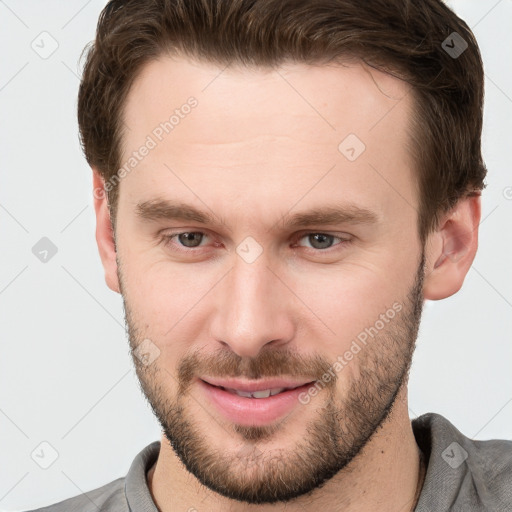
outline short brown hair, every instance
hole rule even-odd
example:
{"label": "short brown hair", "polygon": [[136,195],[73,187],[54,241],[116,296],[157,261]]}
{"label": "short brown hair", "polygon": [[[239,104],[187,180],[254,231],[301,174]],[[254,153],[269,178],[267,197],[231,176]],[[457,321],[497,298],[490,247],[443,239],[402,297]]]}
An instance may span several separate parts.
{"label": "short brown hair", "polygon": [[[132,83],[145,64],[165,54],[175,54],[224,66],[233,65],[272,68],[286,61],[310,64],[319,64],[356,58],[375,68],[402,79],[412,86],[415,110],[412,120],[411,151],[416,164],[420,197],[418,213],[418,231],[421,242],[439,225],[440,215],[450,210],[460,198],[479,194],[485,187],[486,170],[481,153],[484,75],[481,57],[475,37],[465,22],[439,0],[230,0],[111,0],[100,14],[95,41],[88,48],[78,96],[78,119],[82,146],[89,165],[96,167],[107,183],[121,166],[123,126],[122,121],[123,107]],[[115,186],[107,195],[114,224],[119,187]],[[454,46],[453,32],[460,45],[468,47],[457,58],[447,50]]]}

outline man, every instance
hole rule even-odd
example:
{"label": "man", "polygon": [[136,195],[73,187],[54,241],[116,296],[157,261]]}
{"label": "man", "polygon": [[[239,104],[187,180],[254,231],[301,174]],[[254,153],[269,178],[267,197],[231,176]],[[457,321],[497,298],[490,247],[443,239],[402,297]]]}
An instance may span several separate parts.
{"label": "man", "polygon": [[141,387],[161,425],[164,435],[137,455],[126,477],[42,510],[57,511],[333,511],[512,511],[512,441],[472,441],[441,415],[428,413],[410,422],[407,404],[407,382],[424,300],[441,300],[459,291],[477,251],[480,202],[486,171],[481,154],[483,71],[478,46],[466,24],[438,0],[411,1],[297,0],[143,0],[110,2],[101,14],[95,44],[89,50],[79,93],[78,114],[84,153],[92,168],[97,226],[96,236],[108,286],[123,296],[131,352]]}

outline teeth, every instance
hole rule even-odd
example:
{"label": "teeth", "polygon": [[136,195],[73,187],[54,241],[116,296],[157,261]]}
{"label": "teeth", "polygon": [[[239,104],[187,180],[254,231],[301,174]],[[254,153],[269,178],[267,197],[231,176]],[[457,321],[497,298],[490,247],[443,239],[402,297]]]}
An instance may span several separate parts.
{"label": "teeth", "polygon": [[239,396],[246,397],[250,397],[252,396],[250,392],[240,391],[239,391],[232,389],[227,388],[227,390],[234,394],[236,394]]}
{"label": "teeth", "polygon": [[251,392],[242,391],[228,388],[224,388],[225,390],[230,392],[239,396],[251,398],[268,398],[269,396],[273,396],[289,388],[276,388],[270,389]]}
{"label": "teeth", "polygon": [[290,388],[275,388],[270,390],[270,395],[272,395],[272,396],[282,392],[283,391],[288,389]]}
{"label": "teeth", "polygon": [[270,388],[269,390],[263,390],[252,392],[251,395],[254,398],[267,398],[270,396],[271,392]]}

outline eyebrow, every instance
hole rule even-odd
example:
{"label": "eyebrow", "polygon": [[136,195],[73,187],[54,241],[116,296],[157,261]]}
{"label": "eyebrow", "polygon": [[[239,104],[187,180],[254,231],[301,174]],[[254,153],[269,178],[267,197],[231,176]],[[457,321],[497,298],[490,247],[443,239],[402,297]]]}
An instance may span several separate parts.
{"label": "eyebrow", "polygon": [[[314,225],[349,224],[375,224],[380,221],[380,217],[375,211],[349,203],[336,206],[324,206],[293,214],[286,213],[279,222],[285,227],[296,229]],[[137,203],[135,210],[137,217],[143,221],[150,222],[161,220],[172,220],[191,221],[207,225],[226,224],[210,212],[200,210],[188,204],[166,199],[155,199]]]}

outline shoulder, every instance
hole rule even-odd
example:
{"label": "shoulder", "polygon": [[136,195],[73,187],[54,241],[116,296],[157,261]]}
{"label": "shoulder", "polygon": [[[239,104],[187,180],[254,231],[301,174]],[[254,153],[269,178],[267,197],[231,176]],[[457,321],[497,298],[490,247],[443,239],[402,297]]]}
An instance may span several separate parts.
{"label": "shoulder", "polygon": [[117,479],[96,489],[72,497],[60,502],[37,509],[23,512],[126,512],[142,510],[156,510],[146,480],[146,475],[148,471],[158,458],[160,447],[160,441],[154,441],[142,449],[135,457],[126,476]]}
{"label": "shoulder", "polygon": [[129,512],[127,503],[124,491],[125,477],[122,477],[115,480],[98,488],[67,499],[63,501],[37,509],[24,512]]}
{"label": "shoulder", "polygon": [[[439,414],[427,413],[413,420],[413,427],[417,442],[429,459],[424,491],[425,496],[430,504],[439,502],[438,510],[445,510],[444,505],[451,511],[472,511],[491,510],[495,512],[512,511],[512,441],[503,439],[474,440],[461,433],[451,422]],[[419,511],[424,509],[419,507]]]}
{"label": "shoulder", "polygon": [[432,451],[439,453],[445,462],[451,467],[467,463],[472,471],[478,469],[482,475],[495,477],[501,474],[512,476],[512,441],[504,439],[476,440],[469,438],[461,432],[447,419],[440,414],[428,413],[416,418],[413,422],[416,437],[423,438],[423,443],[428,436],[428,443]]}
{"label": "shoulder", "polygon": [[511,508],[507,510],[512,510],[512,440],[493,439],[483,441],[473,440],[469,440],[468,463],[474,476],[475,484],[484,483],[487,490],[490,494],[501,498],[503,502],[508,504]]}

